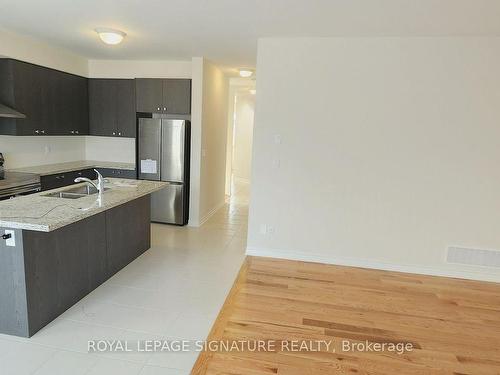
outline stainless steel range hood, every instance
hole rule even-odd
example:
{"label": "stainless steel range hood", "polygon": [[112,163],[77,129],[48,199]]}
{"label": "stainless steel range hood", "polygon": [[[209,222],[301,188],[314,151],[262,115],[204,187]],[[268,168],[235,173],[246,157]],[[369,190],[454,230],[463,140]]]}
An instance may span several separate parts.
{"label": "stainless steel range hood", "polygon": [[0,118],[14,118],[14,119],[18,118],[18,119],[22,118],[26,118],[27,117],[23,114],[15,110],[0,103]]}

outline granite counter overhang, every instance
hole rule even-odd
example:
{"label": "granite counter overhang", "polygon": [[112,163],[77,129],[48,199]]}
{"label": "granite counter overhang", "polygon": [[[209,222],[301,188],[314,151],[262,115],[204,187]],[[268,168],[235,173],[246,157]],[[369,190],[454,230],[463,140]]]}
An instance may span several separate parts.
{"label": "granite counter overhang", "polygon": [[44,232],[50,232],[128,202],[162,189],[167,186],[168,182],[123,179],[109,178],[105,186],[110,189],[104,192],[100,203],[96,194],[76,199],[58,198],[43,196],[51,192],[62,191],[86,184],[79,184],[30,195],[17,197],[6,201],[0,201],[0,227],[4,228],[19,229]]}

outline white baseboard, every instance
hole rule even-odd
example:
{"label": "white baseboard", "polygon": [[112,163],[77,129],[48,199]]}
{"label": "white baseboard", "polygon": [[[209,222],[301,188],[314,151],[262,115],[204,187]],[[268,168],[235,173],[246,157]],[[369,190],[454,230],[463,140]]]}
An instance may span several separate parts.
{"label": "white baseboard", "polygon": [[198,227],[199,226],[201,226],[207,221],[226,203],[224,199],[223,201],[218,204],[213,208],[205,215],[200,219]]}
{"label": "white baseboard", "polygon": [[439,267],[434,267],[415,265],[398,264],[354,258],[331,256],[322,254],[306,253],[298,251],[293,251],[254,247],[248,246],[245,253],[250,256],[268,257],[309,262],[329,264],[345,266],[365,268],[416,274],[456,278],[494,282],[500,283],[500,274],[498,270],[487,270],[483,268],[478,272],[447,269]]}

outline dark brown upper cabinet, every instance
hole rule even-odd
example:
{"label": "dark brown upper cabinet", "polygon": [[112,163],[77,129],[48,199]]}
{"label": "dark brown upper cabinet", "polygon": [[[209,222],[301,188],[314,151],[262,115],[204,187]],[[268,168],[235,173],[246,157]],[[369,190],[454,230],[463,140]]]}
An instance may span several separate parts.
{"label": "dark brown upper cabinet", "polygon": [[156,113],[187,115],[191,113],[191,79],[159,79],[141,78],[136,80],[136,98],[137,112]]}
{"label": "dark brown upper cabinet", "polygon": [[0,118],[0,134],[9,135],[88,135],[88,86],[86,78],[40,66],[11,59],[0,59],[0,102],[26,115],[25,119],[12,119]]}
{"label": "dark brown upper cabinet", "polygon": [[136,134],[135,84],[133,79],[89,79],[89,113],[90,135],[134,138]]}

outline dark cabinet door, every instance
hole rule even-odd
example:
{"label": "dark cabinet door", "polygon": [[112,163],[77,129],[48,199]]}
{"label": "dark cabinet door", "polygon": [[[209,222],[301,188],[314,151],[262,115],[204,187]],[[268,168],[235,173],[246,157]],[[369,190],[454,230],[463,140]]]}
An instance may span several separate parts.
{"label": "dark cabinet door", "polygon": [[54,189],[70,185],[74,182],[73,181],[68,173],[59,173],[61,174],[56,174],[41,176],[40,180],[41,186],[41,191],[45,191]]}
{"label": "dark cabinet door", "polygon": [[42,69],[36,69],[30,64],[22,62],[11,61],[12,67],[14,91],[14,98],[15,108],[20,112],[26,115],[26,118],[18,120],[18,135],[41,135],[43,132],[48,134],[48,128],[50,124],[50,114],[47,106],[49,98],[47,85],[49,78],[46,71]]}
{"label": "dark cabinet door", "polygon": [[182,114],[186,115],[191,113],[191,80],[187,79],[165,79],[163,82],[163,111],[169,114]]}
{"label": "dark cabinet door", "polygon": [[136,133],[135,86],[134,80],[118,79],[89,79],[89,112],[90,134],[100,136],[114,136],[134,138]]}
{"label": "dark cabinet door", "polygon": [[55,128],[50,134],[63,135],[84,135],[88,134],[88,98],[87,79],[69,74],[59,72],[55,72],[53,80],[56,82],[56,96],[60,99],[55,101],[55,117],[57,120],[55,124]]}
{"label": "dark cabinet door", "polygon": [[47,102],[48,116],[51,121],[45,134],[56,135],[84,135],[88,134],[88,86],[86,78],[67,73],[44,68],[38,68],[45,70],[45,75],[49,78],[46,83],[47,97]]}
{"label": "dark cabinet door", "polygon": [[52,121],[49,125],[49,129],[45,130],[44,134],[55,135],[69,135],[69,129],[72,128],[72,124],[70,105],[70,89],[66,85],[64,77],[61,73],[53,70],[47,71],[48,79],[47,85],[48,95],[48,106],[49,116]]}
{"label": "dark cabinet door", "polygon": [[70,75],[70,80],[72,91],[70,108],[72,109],[73,115],[73,129],[70,129],[70,134],[77,135],[89,135],[89,117],[88,94],[88,81],[86,78]]}
{"label": "dark cabinet door", "polygon": [[0,64],[0,81],[3,87],[0,91],[2,101],[26,115],[26,118],[14,120],[0,128],[1,134],[22,135],[75,135],[88,133],[88,111],[87,78],[11,59],[1,59]]}
{"label": "dark cabinet door", "polygon": [[89,79],[89,129],[91,135],[104,136],[114,136],[117,134],[117,130],[115,117],[116,107],[116,87],[111,79]]}
{"label": "dark cabinet door", "polygon": [[141,112],[154,113],[163,112],[163,80],[159,79],[147,79],[141,78],[136,80],[136,102],[137,112]]}
{"label": "dark cabinet door", "polygon": [[134,80],[119,80],[114,80],[114,83],[116,91],[115,100],[116,98],[115,113],[117,131],[117,135],[123,137],[136,138],[136,109],[135,88],[135,84]]}

